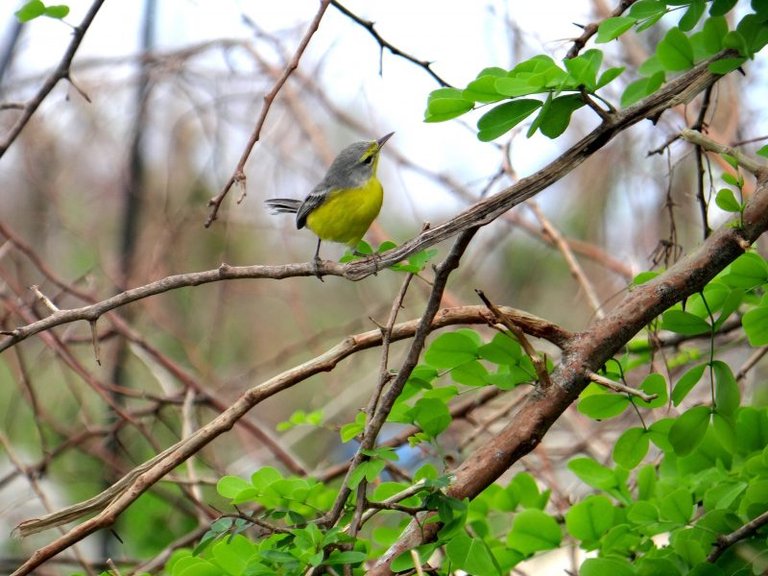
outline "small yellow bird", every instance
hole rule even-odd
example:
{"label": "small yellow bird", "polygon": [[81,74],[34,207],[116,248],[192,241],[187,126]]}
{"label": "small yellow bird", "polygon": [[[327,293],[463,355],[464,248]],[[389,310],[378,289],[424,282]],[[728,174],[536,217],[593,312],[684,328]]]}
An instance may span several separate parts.
{"label": "small yellow bird", "polygon": [[275,198],[264,201],[274,214],[283,213],[295,213],[297,229],[307,227],[317,235],[318,241],[314,259],[316,274],[320,277],[317,268],[320,260],[319,255],[320,245],[323,240],[346,244],[354,250],[380,211],[383,200],[383,187],[376,175],[378,161],[381,148],[395,132],[391,132],[377,140],[356,142],[343,149],[334,160],[324,177],[303,200],[284,198]]}

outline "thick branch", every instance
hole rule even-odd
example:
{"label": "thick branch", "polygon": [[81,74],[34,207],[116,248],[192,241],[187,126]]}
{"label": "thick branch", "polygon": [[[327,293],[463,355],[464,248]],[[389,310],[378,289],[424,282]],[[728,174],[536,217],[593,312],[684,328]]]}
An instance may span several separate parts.
{"label": "thick branch", "polygon": [[[551,376],[553,385],[545,389],[540,387],[530,394],[510,422],[495,438],[472,453],[456,471],[453,483],[447,490],[447,494],[458,499],[473,498],[502,475],[507,469],[537,446],[546,432],[575,399],[588,383],[590,373],[596,371],[652,320],[672,305],[700,291],[718,273],[739,256],[768,228],[768,169],[759,169],[757,175],[756,192],[746,205],[742,229],[727,224],[711,235],[696,252],[683,259],[657,278],[632,290],[617,307],[587,330],[574,336],[565,346],[562,359]],[[389,565],[396,556],[435,537],[439,523],[424,524],[422,518],[411,522],[401,537],[367,574],[374,576],[390,575]]]}

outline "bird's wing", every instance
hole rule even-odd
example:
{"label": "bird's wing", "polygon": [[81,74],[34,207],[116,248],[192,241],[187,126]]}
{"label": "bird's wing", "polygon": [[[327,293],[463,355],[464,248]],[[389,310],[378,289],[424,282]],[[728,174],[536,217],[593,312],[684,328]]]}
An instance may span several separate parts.
{"label": "bird's wing", "polygon": [[303,228],[310,213],[325,202],[331,192],[331,190],[324,186],[316,186],[305,199],[297,211],[296,223],[298,228]]}

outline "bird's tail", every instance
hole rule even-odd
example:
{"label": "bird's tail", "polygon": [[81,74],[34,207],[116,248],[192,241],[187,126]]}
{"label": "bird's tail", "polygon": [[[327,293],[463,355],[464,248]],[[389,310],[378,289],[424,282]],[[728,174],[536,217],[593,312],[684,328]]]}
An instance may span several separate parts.
{"label": "bird's tail", "polygon": [[273,214],[284,213],[297,213],[302,203],[302,200],[283,198],[273,198],[265,200],[265,204],[270,208]]}

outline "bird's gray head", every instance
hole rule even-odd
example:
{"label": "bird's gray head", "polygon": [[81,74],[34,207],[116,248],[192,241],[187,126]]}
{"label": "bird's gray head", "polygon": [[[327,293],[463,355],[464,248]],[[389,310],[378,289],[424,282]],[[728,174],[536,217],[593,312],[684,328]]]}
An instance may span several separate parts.
{"label": "bird's gray head", "polygon": [[356,142],[343,149],[338,155],[328,170],[324,179],[326,185],[333,188],[354,188],[359,187],[366,183],[376,172],[380,150],[393,133],[391,133],[377,140]]}

